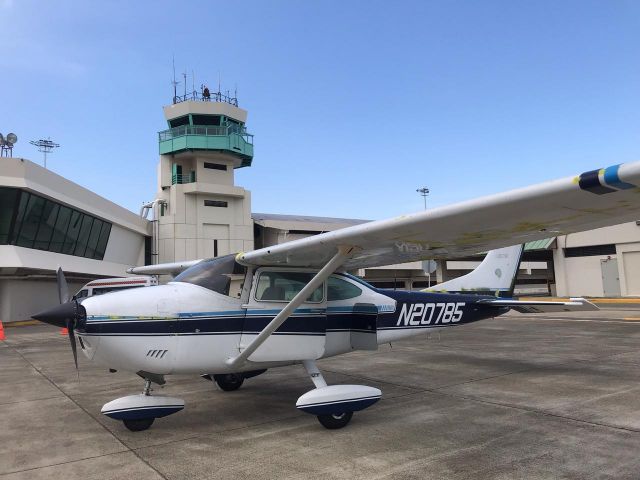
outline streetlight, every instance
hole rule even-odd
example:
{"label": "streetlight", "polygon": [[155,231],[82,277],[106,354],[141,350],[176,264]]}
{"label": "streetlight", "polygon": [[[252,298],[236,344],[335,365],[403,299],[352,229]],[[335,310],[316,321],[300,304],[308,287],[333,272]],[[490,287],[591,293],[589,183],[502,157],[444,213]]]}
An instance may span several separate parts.
{"label": "streetlight", "polygon": [[30,141],[29,143],[37,147],[38,147],[38,151],[43,152],[44,156],[44,168],[46,168],[47,160],[47,155],[55,148],[61,147],[60,145],[52,141],[51,141],[50,137],[47,139],[40,139],[36,141]]}
{"label": "streetlight", "polygon": [[430,192],[428,188],[427,187],[423,187],[418,189],[417,188],[416,192],[420,193],[421,197],[422,195],[424,199],[424,208],[426,211],[427,207],[427,196],[428,196]]}

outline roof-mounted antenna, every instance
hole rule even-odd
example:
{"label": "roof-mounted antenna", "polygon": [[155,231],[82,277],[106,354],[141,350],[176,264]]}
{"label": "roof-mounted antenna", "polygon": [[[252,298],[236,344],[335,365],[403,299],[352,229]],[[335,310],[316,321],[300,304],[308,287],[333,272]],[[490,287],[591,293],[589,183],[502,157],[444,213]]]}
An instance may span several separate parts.
{"label": "roof-mounted antenna", "polygon": [[186,88],[187,73],[185,72],[184,72],[181,74],[183,75],[184,85],[184,97],[183,97],[186,102],[187,93]]}
{"label": "roof-mounted antenna", "polygon": [[194,70],[192,70],[192,94],[193,100],[196,100],[197,98],[197,93],[195,89],[195,77]]}
{"label": "roof-mounted antenna", "polygon": [[172,83],[174,92],[173,99],[173,104],[177,103],[177,86],[179,82],[176,81],[175,64],[175,55],[173,55],[172,58],[173,74],[173,78]]}

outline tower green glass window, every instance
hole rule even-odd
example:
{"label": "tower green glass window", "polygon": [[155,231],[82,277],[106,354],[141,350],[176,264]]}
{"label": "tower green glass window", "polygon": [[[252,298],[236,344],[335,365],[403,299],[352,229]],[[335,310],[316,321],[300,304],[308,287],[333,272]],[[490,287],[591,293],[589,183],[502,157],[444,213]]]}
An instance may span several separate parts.
{"label": "tower green glass window", "polygon": [[16,188],[0,187],[0,244],[13,245],[100,260],[103,260],[110,233],[112,224],[81,211],[63,205],[35,194]]}

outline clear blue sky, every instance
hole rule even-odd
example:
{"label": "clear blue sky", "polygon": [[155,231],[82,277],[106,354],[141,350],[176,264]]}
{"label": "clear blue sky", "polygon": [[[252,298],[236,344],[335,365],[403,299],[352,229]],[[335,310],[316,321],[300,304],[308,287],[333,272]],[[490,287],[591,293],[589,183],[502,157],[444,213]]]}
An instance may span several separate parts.
{"label": "clear blue sky", "polygon": [[422,198],[414,191],[423,185],[431,188],[431,207],[640,158],[640,1],[359,1],[125,2],[0,0],[0,43],[2,50],[0,81],[0,132],[14,131],[20,138],[14,154],[41,162],[41,155],[27,141],[49,136],[63,146],[50,157],[49,166],[54,171],[136,212],[142,202],[155,198],[158,131],[166,128],[160,107],[171,102],[171,58],[175,55],[177,72],[195,70],[196,82],[216,85],[220,73],[224,90],[237,88],[241,107],[249,111],[248,130],[256,136],[253,167],[236,171],[236,182],[253,192],[253,211],[378,219],[422,209]]}

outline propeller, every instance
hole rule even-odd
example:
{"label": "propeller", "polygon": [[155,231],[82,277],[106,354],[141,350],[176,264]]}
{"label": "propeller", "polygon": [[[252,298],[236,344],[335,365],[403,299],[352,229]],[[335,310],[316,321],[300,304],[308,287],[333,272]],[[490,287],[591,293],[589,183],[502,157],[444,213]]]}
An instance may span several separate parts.
{"label": "propeller", "polygon": [[57,278],[57,283],[60,305],[47,310],[32,316],[34,319],[62,328],[67,328],[75,363],[76,371],[78,368],[76,339],[74,332],[79,323],[86,321],[86,312],[84,308],[75,298],[69,298],[69,289],[62,269],[59,267],[56,274]]}

